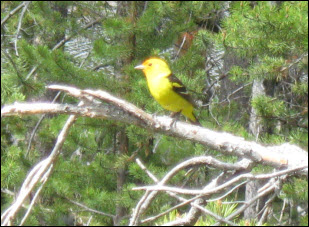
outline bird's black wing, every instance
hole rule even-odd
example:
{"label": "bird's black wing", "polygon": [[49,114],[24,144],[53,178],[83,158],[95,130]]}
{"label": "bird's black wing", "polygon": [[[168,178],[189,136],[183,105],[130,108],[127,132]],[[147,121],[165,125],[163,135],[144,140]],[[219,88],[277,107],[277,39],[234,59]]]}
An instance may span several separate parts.
{"label": "bird's black wing", "polygon": [[193,100],[189,94],[188,93],[186,88],[182,82],[173,74],[171,74],[167,77],[172,84],[173,86],[173,90],[178,94],[189,102],[194,106],[195,106],[195,104]]}

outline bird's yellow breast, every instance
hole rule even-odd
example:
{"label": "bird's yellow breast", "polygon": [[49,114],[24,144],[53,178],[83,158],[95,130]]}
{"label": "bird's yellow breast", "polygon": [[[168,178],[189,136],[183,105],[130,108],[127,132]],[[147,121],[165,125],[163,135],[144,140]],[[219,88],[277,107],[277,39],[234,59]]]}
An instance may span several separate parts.
{"label": "bird's yellow breast", "polygon": [[193,110],[193,108],[192,104],[185,99],[174,91],[172,85],[167,77],[167,76],[162,74],[162,75],[151,78],[147,78],[147,82],[150,92],[157,102],[164,108],[171,111],[175,112],[179,112],[185,109]]}
{"label": "bird's yellow breast", "polygon": [[176,112],[180,112],[187,117],[193,122],[197,122],[197,120],[193,113],[194,108],[191,102],[180,92],[179,88],[183,88],[182,90],[186,89],[180,81],[173,81],[172,73],[167,64],[164,60],[157,58],[149,58],[140,65],[136,66],[135,69],[139,69],[143,71],[147,80],[147,83],[151,94],[158,103],[164,108],[170,111]]}

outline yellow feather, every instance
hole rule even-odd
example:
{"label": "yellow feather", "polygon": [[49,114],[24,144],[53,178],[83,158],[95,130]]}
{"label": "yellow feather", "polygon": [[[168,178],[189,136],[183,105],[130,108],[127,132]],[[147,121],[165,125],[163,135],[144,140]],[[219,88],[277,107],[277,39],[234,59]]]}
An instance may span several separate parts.
{"label": "yellow feather", "polygon": [[171,77],[172,73],[167,63],[163,60],[159,58],[149,58],[142,63],[142,65],[137,66],[134,68],[142,70],[145,75],[150,92],[156,101],[164,108],[170,111],[175,112],[179,112],[188,118],[193,122],[198,123],[196,118],[193,113],[194,107],[192,103],[187,99],[186,99],[184,94],[176,91],[179,87],[185,89],[184,85],[179,81],[171,81]]}

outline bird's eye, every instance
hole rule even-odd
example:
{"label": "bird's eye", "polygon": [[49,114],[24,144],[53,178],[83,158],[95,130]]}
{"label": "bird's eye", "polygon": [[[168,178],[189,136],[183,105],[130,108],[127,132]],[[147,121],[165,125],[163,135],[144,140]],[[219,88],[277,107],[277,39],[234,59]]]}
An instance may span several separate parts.
{"label": "bird's eye", "polygon": [[148,66],[152,66],[152,63],[149,63]]}

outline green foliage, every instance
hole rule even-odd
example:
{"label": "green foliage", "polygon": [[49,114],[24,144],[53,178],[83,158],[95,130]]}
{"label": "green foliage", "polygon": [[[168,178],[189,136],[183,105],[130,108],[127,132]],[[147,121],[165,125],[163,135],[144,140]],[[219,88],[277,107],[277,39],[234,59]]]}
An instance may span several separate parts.
{"label": "green foliage", "polygon": [[302,190],[307,187],[308,187],[308,181],[307,181],[303,179],[292,178],[290,181],[283,185],[283,187],[280,196],[283,199],[289,199],[303,203],[307,203],[305,202],[308,201],[308,193],[306,190]]}
{"label": "green foliage", "polygon": [[[206,209],[210,210],[210,211],[223,217],[226,217],[233,213],[237,207],[237,204],[224,204],[224,202],[220,201],[216,201],[218,202],[210,202],[206,205]],[[204,217],[200,219],[200,223],[197,223],[197,225],[212,225],[216,223],[217,221],[217,220],[209,215],[205,218]],[[237,218],[236,216],[235,218]]]}
{"label": "green foliage", "polygon": [[[265,55],[270,54],[275,56],[279,54],[289,53],[298,49],[303,51],[303,48],[308,48],[308,24],[302,22],[308,20],[308,3],[302,2],[286,2],[278,8],[276,5],[265,2],[259,2],[256,6],[251,8],[248,2],[233,2],[231,10],[231,17],[224,21],[223,27],[229,31],[227,35],[226,44],[236,47],[238,52],[249,57],[257,55]],[[290,32],[292,30],[298,31],[297,37]],[[244,37],[248,37],[250,39],[245,39]],[[248,51],[249,48],[252,51]]]}
{"label": "green foliage", "polygon": [[[226,217],[233,213],[237,207],[237,205],[235,204],[223,204],[220,200],[220,202],[208,202],[205,208],[210,211],[214,213],[223,217]],[[156,225],[162,225],[162,224],[177,220],[178,218],[182,218],[185,214],[181,214],[178,210],[173,210],[166,215],[164,215],[158,222],[157,220]],[[194,226],[208,226],[217,223],[217,220],[209,215],[203,215],[197,222]],[[168,208],[164,207],[162,209],[166,210]]]}
{"label": "green foliage", "polygon": [[275,79],[276,81],[281,80],[282,74],[279,70],[281,66],[285,66],[284,59],[276,57],[265,56],[264,58],[261,58],[261,64],[257,64],[251,65],[253,66],[248,69],[248,73],[252,78],[259,79]]}
{"label": "green foliage", "polygon": [[[256,110],[264,125],[272,129],[259,137],[260,141],[268,144],[293,143],[308,148],[308,115],[306,111],[308,100],[308,86],[306,54],[308,50],[308,2],[284,2],[279,5],[267,2],[221,2],[217,1],[203,2],[194,1],[170,2],[106,2],[32,1],[22,17],[20,10],[11,16],[1,28],[2,39],[1,66],[1,106],[16,102],[50,102],[56,94],[44,88],[50,84],[64,84],[84,88],[105,90],[136,105],[149,113],[160,115],[169,114],[150,95],[144,75],[133,68],[148,56],[158,56],[167,60],[173,72],[186,86],[201,107],[196,113],[203,126],[230,133],[252,140],[256,138],[247,131],[252,107]],[[136,126],[103,119],[93,119],[82,117],[75,122],[63,146],[51,176],[42,190],[40,197],[25,224],[30,225],[73,225],[75,220],[82,220],[84,225],[92,216],[91,225],[113,225],[111,218],[81,210],[78,206],[72,204],[69,200],[79,202],[91,208],[114,215],[119,207],[123,208],[125,214],[121,224],[128,224],[128,217],[144,192],[131,190],[135,186],[154,184],[151,178],[133,161],[136,154],[159,180],[177,164],[191,157],[208,154],[227,162],[236,162],[238,157],[231,157],[192,142],[160,135]],[[2,117],[1,132],[1,188],[17,192],[31,168],[50,153],[57,137],[67,119],[67,115],[48,115],[41,122],[28,149],[30,138],[40,116]],[[218,169],[205,166],[193,170],[189,174],[184,170],[174,176],[168,184],[180,186],[184,183],[190,187],[202,187],[219,173]],[[294,179],[284,185],[281,196],[301,205],[307,200],[306,181]],[[251,86],[247,86],[232,94],[238,88],[255,80],[265,80],[272,83],[272,93],[251,99]],[[164,194],[159,196],[147,211],[147,215],[152,216],[174,205],[169,196]],[[207,204],[207,209],[226,217],[236,209],[236,205],[213,202]],[[183,40],[183,34],[192,32],[192,43],[181,53],[177,54],[176,43]],[[23,2],[2,1],[1,19]],[[162,224],[182,216],[184,209],[178,209],[161,218],[156,224]],[[2,193],[1,207],[3,212],[14,199],[8,194]],[[62,93],[56,103],[79,103],[76,99]],[[197,224],[208,225],[217,222],[212,218],[204,215]],[[214,50],[225,53],[222,59],[214,60]],[[247,224],[240,216],[232,220],[241,225]],[[124,169],[124,182],[119,187],[120,171]],[[259,173],[270,170],[260,166],[253,171]],[[98,18],[102,19],[85,30],[84,27]],[[223,60],[227,62],[235,60],[232,67],[225,67]],[[308,215],[300,219],[300,224],[307,224]],[[125,133],[125,139],[118,139],[119,132]],[[14,224],[18,224],[23,215],[19,214]],[[213,82],[210,95],[205,93]],[[211,63],[216,70],[206,70]],[[219,80],[218,76],[226,75],[226,79]],[[16,32],[21,18],[21,30]],[[221,28],[214,32],[215,24]],[[124,145],[125,149],[121,151],[120,145]],[[241,59],[245,64],[238,64]],[[280,212],[281,207],[273,212]]]}
{"label": "green foliage", "polygon": [[18,84],[18,77],[17,79],[15,75],[6,74],[4,72],[1,76],[1,104],[7,103],[11,103],[17,101],[23,101],[25,100],[25,96],[20,90],[16,84]]}
{"label": "green foliage", "polygon": [[308,148],[308,135],[306,131],[302,129],[294,129],[290,131],[289,141],[291,141],[291,143],[299,144],[305,149],[307,146]]}
{"label": "green foliage", "polygon": [[169,223],[169,222],[177,220],[177,218],[181,218],[182,217],[178,212],[177,210],[174,210],[168,213],[169,214],[162,216],[164,217],[160,219],[162,220],[156,222],[156,225],[159,226],[164,224],[165,223]]}
{"label": "green foliage", "polygon": [[297,95],[301,96],[308,95],[308,83],[297,83],[293,85],[292,88],[292,92]]}
{"label": "green foliage", "polygon": [[130,52],[130,50],[126,48],[126,46],[125,45],[117,44],[112,45],[108,43],[104,40],[96,40],[94,44],[94,48],[96,52],[97,55],[101,57],[106,59],[110,59],[113,61],[120,57],[123,58],[129,56]]}
{"label": "green foliage", "polygon": [[273,98],[266,96],[265,96],[262,95],[257,97],[252,100],[252,105],[258,112],[258,114],[264,117],[277,117],[284,116],[286,109],[283,101],[273,99]]}
{"label": "green foliage", "polygon": [[132,24],[127,21],[123,20],[123,18],[119,18],[116,17],[112,18],[107,18],[103,23],[105,30],[104,30],[110,37],[111,38],[117,38],[117,36],[124,37],[133,34],[132,30],[133,28]]}
{"label": "green foliage", "polygon": [[23,180],[26,175],[24,163],[24,159],[21,148],[15,146],[11,146],[5,150],[1,160],[1,183],[2,187],[8,188],[12,187],[22,180]]}
{"label": "green foliage", "polygon": [[243,82],[248,80],[248,74],[242,67],[235,65],[237,66],[232,66],[232,68],[230,70],[231,77],[229,78],[234,82]]}

